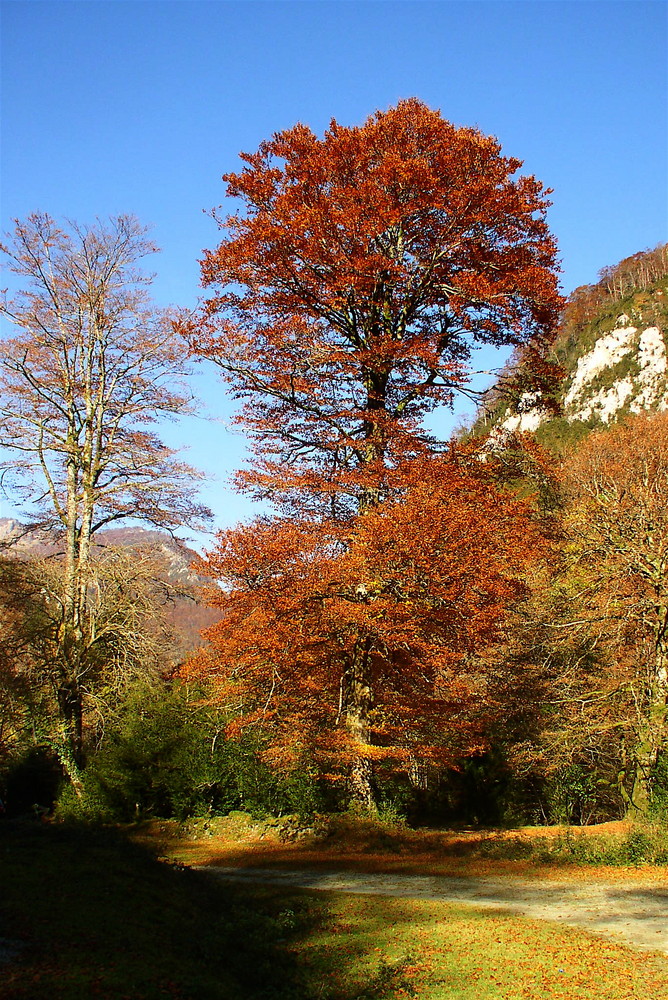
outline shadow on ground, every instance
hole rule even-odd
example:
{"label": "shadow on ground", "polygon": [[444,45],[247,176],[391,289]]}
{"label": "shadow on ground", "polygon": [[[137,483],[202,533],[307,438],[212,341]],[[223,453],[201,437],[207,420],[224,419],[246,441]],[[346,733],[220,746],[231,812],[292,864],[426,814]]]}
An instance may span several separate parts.
{"label": "shadow on ground", "polygon": [[[317,938],[319,927],[328,921],[327,900],[296,891],[290,894],[267,887],[224,885],[204,873],[159,860],[148,847],[131,843],[121,831],[23,821],[5,821],[0,828],[0,940],[1,1000],[42,1000],[46,996],[63,1000],[96,997],[106,1000],[151,1000],[168,997],[186,1000],[376,1000],[394,995],[402,979],[401,962],[377,967],[357,989],[332,951],[314,948],[306,963],[300,955],[306,942]],[[351,948],[364,947],[364,942],[351,940]]]}

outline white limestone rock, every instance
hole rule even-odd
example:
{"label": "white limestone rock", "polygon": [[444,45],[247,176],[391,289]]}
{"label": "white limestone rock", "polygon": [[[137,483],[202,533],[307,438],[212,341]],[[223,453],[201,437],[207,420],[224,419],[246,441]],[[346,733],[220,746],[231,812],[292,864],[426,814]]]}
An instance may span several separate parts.
{"label": "white limestone rock", "polygon": [[[635,336],[637,329],[631,326],[622,326],[617,328],[597,341],[593,349],[578,360],[576,369],[572,379],[570,387],[564,401],[564,407],[567,412],[575,409],[580,398],[586,394],[587,388],[594,379],[607,368],[614,366],[627,354],[633,349]],[[586,418],[573,415],[573,419],[586,419]]]}
{"label": "white limestone rock", "polygon": [[[617,318],[615,329],[599,338],[592,350],[579,358],[564,399],[564,415],[569,422],[584,421],[594,417],[608,424],[626,405],[633,414],[649,409],[668,410],[668,359],[664,335],[658,326],[648,327],[639,332],[625,313]],[[534,432],[552,415],[541,404],[540,394],[526,392],[514,409],[508,409],[499,427],[501,433]],[[619,378],[609,386],[596,390],[593,383],[606,370],[614,367],[631,353],[638,371]]]}
{"label": "white limestone rock", "polygon": [[535,432],[538,428],[549,416],[549,412],[541,406],[540,393],[524,393],[519,401],[515,414],[508,410],[500,428],[509,433]]}

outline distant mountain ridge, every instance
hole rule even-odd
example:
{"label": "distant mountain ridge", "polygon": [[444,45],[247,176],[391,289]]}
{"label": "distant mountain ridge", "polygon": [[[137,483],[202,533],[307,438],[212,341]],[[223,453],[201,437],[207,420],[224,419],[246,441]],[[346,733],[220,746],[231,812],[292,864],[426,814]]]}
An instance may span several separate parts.
{"label": "distant mountain ridge", "polygon": [[[150,549],[164,560],[170,582],[194,585],[201,584],[201,579],[192,567],[198,558],[196,553],[179,540],[162,531],[135,526],[124,526],[104,530],[95,535],[95,543],[97,547],[112,546],[122,548]],[[0,543],[6,550],[22,556],[48,556],[57,554],[61,547],[57,535],[31,528],[12,518],[0,518]]]}
{"label": "distant mountain ridge", "polygon": [[[134,526],[123,526],[102,531],[95,536],[96,547],[110,546],[150,553],[159,568],[160,577],[170,585],[171,595],[167,605],[167,615],[175,632],[176,657],[183,657],[203,643],[199,632],[219,619],[219,613],[200,602],[200,589],[210,582],[199,575],[194,567],[198,556],[182,542],[162,531]],[[23,559],[37,559],[57,556],[63,550],[58,537],[50,533],[30,529],[14,518],[0,518],[0,552]]]}

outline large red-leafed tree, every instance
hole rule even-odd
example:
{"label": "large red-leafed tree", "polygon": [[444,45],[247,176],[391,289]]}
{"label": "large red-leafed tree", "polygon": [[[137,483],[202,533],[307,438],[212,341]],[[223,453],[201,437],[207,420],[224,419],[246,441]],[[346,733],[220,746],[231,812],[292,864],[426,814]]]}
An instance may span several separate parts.
{"label": "large red-leafed tree", "polygon": [[425,462],[418,482],[399,497],[369,508],[345,525],[332,520],[262,519],[220,535],[218,549],[207,558],[206,571],[223,585],[210,588],[210,602],[221,611],[221,621],[206,631],[210,646],[192,666],[214,676],[220,698],[235,709],[235,729],[261,724],[270,736],[273,760],[287,766],[313,755],[325,771],[349,774],[353,795],[372,805],[374,764],[406,772],[428,763],[447,767],[484,745],[483,733],[495,696],[487,657],[494,656],[517,620],[512,613],[528,594],[522,574],[542,548],[530,504],[498,489],[492,480],[471,474],[449,459]]}
{"label": "large red-leafed tree", "polygon": [[[545,220],[548,193],[535,178],[516,176],[520,161],[503,156],[497,141],[471,128],[458,128],[416,100],[409,100],[350,129],[333,122],[322,140],[301,124],[262,143],[255,154],[243,154],[244,169],[224,177],[238,210],[218,220],[224,238],[203,260],[203,281],[212,294],[188,327],[194,349],[217,364],[243,406],[238,417],[255,444],[257,461],[240,475],[240,487],[274,502],[284,520],[257,534],[255,557],[261,566],[280,536],[281,559],[288,558],[287,529],[321,538],[319,555],[307,559],[317,595],[337,559],[351,560],[352,538],[368,517],[395,518],[397,503],[413,501],[413,487],[443,445],[424,423],[437,406],[451,403],[458,392],[470,392],[472,351],[482,345],[515,345],[533,360],[534,388],[545,388],[551,374],[544,357],[561,302],[557,290],[555,245]],[[372,677],[380,676],[364,652],[374,644],[363,619],[351,647],[353,660],[333,682],[342,703],[338,714],[360,761],[370,756]],[[249,544],[247,529],[221,541],[222,551]],[[237,619],[238,640],[255,627],[251,608]],[[354,563],[348,563],[347,590],[365,585],[355,578]],[[303,561],[303,541],[294,537],[294,561]],[[487,495],[480,522],[498,502]],[[298,661],[300,654],[291,642],[284,654]],[[469,650],[468,640],[461,639],[461,656]],[[359,783],[368,789],[368,768]]]}

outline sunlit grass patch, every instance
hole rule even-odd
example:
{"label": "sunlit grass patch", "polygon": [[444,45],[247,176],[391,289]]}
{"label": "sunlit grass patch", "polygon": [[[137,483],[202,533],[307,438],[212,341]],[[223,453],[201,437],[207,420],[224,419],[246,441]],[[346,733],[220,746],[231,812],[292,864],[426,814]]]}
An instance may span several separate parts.
{"label": "sunlit grass patch", "polygon": [[335,967],[346,969],[350,997],[383,964],[399,977],[390,996],[415,997],[421,1000],[568,1000],[659,1000],[668,996],[668,962],[661,958],[635,952],[593,937],[579,930],[519,919],[511,916],[485,914],[437,902],[333,895],[329,897],[329,920],[299,946],[301,957],[315,973],[320,959],[338,956]]}
{"label": "sunlit grass patch", "polygon": [[343,815],[317,818],[315,822],[299,828],[292,817],[278,821],[250,823],[240,827],[237,820],[208,818],[196,827],[161,821],[143,825],[132,834],[142,841],[156,845],[166,855],[187,864],[230,864],[287,867],[336,867],[367,871],[397,871],[448,874],[495,874],[533,871],[575,874],[579,870],[609,869],[612,878],[614,869],[653,870],[658,878],[668,865],[668,827],[664,824],[607,823],[596,827],[538,827],[509,830],[457,830],[413,829],[401,823]]}

